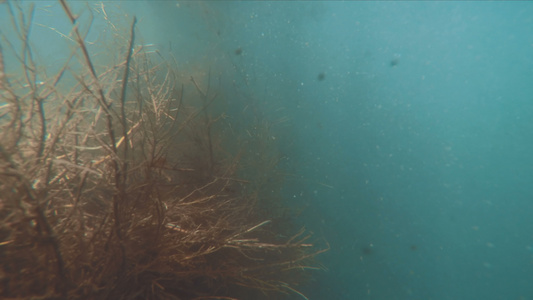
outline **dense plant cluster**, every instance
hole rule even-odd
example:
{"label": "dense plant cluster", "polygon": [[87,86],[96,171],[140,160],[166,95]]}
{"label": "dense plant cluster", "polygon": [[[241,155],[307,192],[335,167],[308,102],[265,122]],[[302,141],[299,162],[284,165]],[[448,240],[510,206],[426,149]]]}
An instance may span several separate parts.
{"label": "dense plant cluster", "polygon": [[[264,174],[276,176],[276,155],[271,152],[257,156],[256,150],[273,141],[267,138],[268,122],[262,121],[245,130],[234,129],[226,113],[215,107],[214,103],[231,101],[216,93],[209,71],[201,78],[179,74],[174,66],[160,57],[148,54],[143,47],[135,44],[135,19],[118,42],[126,45],[119,61],[101,68],[91,55],[68,3],[60,2],[73,27],[69,36],[76,47],[58,70],[52,75],[35,62],[29,40],[33,11],[24,12],[17,4],[7,3],[19,43],[10,42],[5,35],[0,50],[0,298],[60,299],[256,299],[292,295],[305,298],[297,289],[305,278],[306,269],[316,269],[314,257],[326,249],[314,247],[308,240],[309,235],[290,226],[276,226],[282,213],[266,212],[257,208],[280,204],[278,198],[262,196]],[[20,72],[6,72],[5,52],[16,58],[8,63],[20,66]]]}

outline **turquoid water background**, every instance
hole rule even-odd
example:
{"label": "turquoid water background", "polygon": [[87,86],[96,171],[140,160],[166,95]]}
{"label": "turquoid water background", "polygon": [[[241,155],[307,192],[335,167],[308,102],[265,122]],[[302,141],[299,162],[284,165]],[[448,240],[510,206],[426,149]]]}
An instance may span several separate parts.
{"label": "turquoid water background", "polygon": [[[125,1],[105,3],[109,13],[116,5],[139,17],[138,27],[145,43],[174,54],[182,64],[193,64],[208,58],[212,61],[228,60],[240,82],[246,82],[271,116],[290,119],[290,144],[282,144],[282,150],[293,163],[293,174],[287,182],[285,194],[295,205],[304,207],[301,222],[317,236],[326,238],[332,249],[320,257],[328,271],[314,273],[314,284],[302,291],[311,299],[384,299],[483,300],[533,299],[533,2],[330,2],[310,1],[288,2],[226,2]],[[36,12],[38,23],[54,24],[55,28],[69,28],[58,3],[37,2],[43,9]],[[58,34],[39,26],[43,57],[57,55],[54,45],[46,43],[46,36]]]}

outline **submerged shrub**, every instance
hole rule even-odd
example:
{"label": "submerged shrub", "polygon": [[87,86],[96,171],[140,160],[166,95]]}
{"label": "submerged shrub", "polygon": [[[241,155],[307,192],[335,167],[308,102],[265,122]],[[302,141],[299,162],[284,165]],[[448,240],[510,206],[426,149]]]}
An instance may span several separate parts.
{"label": "submerged shrub", "polygon": [[[267,138],[268,122],[263,121],[245,130],[235,130],[215,102],[230,101],[214,92],[209,71],[204,78],[191,77],[187,80],[169,63],[160,57],[151,55],[141,46],[135,46],[135,18],[128,29],[116,29],[116,42],[124,48],[122,59],[110,65],[98,64],[87,48],[73,13],[65,1],[60,2],[73,27],[69,36],[75,46],[71,55],[55,73],[50,74],[35,62],[29,40],[33,8],[25,15],[17,4],[7,3],[19,43],[11,42],[3,35],[4,46],[0,50],[0,296],[7,298],[56,299],[257,299],[289,294],[305,298],[296,288],[305,281],[307,269],[316,269],[315,256],[327,249],[312,246],[304,229],[294,232],[292,227],[273,226],[281,216],[280,210],[263,210],[258,208],[279,205],[280,199],[272,195],[264,196],[265,175],[276,176],[276,154],[271,152],[251,155],[247,148],[273,150],[263,144],[274,142]],[[21,70],[11,73],[6,72],[5,52],[11,52]]]}

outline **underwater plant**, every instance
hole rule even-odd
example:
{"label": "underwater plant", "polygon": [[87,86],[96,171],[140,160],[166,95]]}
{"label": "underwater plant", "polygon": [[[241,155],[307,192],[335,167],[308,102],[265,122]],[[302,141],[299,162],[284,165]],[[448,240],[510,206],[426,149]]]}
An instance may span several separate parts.
{"label": "underwater plant", "polygon": [[249,299],[295,297],[307,299],[297,290],[307,277],[307,270],[321,268],[314,258],[327,249],[327,243],[316,248],[305,229],[294,231],[294,226],[275,226],[276,221],[282,218],[281,211],[260,209],[281,202],[279,195],[263,195],[264,186],[274,181],[263,180],[265,175],[277,176],[276,155],[272,153],[257,153],[257,149],[274,149],[263,144],[274,142],[263,133],[269,129],[266,121],[246,129],[235,129],[224,111],[217,108],[215,103],[231,101],[216,93],[209,71],[204,79],[193,76],[185,82],[172,63],[159,56],[151,56],[144,47],[135,43],[136,18],[124,29],[113,26],[117,44],[122,46],[121,58],[111,64],[105,58],[92,56],[79,25],[79,20],[65,1],[61,0],[61,5],[73,28],[68,36],[74,46],[70,56],[52,74],[36,62],[30,40],[33,6],[26,13],[17,2],[2,3],[8,8],[17,43],[3,34],[0,48],[0,297],[22,299]]}

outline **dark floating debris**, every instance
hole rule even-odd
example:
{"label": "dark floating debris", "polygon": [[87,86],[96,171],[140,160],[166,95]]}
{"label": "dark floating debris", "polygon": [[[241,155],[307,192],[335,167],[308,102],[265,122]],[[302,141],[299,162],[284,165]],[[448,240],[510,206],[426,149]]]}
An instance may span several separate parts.
{"label": "dark floating debris", "polygon": [[395,67],[399,64],[400,60],[401,54],[395,53],[397,54],[394,54],[393,58],[390,62],[389,64],[391,67]]}
{"label": "dark floating debris", "polygon": [[326,74],[324,72],[320,72],[317,77],[317,78],[319,81],[323,81],[325,78]]}
{"label": "dark floating debris", "polygon": [[243,51],[241,47],[238,48],[234,51],[235,55],[241,55]]}
{"label": "dark floating debris", "polygon": [[361,254],[367,256],[374,254],[374,250],[372,246],[363,246],[361,249]]}

